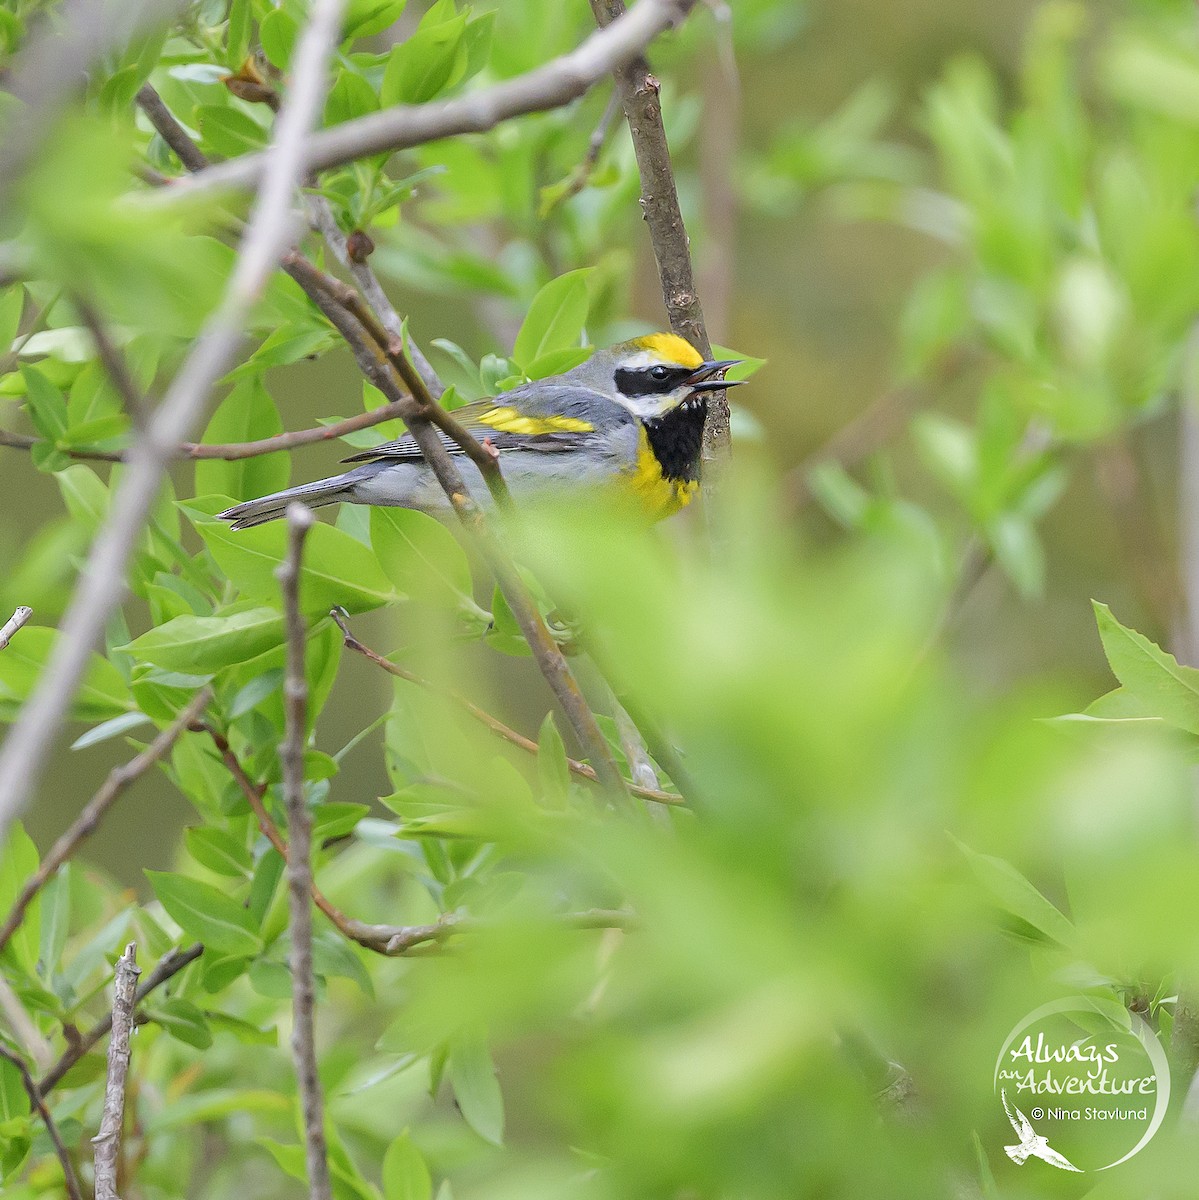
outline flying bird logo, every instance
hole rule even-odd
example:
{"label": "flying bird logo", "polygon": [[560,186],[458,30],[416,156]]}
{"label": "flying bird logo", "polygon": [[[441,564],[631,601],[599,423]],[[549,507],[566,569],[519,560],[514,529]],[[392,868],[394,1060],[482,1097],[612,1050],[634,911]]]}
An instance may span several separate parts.
{"label": "flying bird logo", "polygon": [[1005,1146],[1004,1150],[1015,1163],[1022,1165],[1031,1157],[1039,1158],[1051,1165],[1060,1169],[1081,1173],[1081,1169],[1075,1166],[1067,1159],[1049,1146],[1047,1138],[1036,1134],[1029,1120],[1021,1110],[1009,1104],[1006,1095],[1006,1090],[1002,1090],[1001,1096],[1005,1111],[1020,1141],[1018,1145]]}

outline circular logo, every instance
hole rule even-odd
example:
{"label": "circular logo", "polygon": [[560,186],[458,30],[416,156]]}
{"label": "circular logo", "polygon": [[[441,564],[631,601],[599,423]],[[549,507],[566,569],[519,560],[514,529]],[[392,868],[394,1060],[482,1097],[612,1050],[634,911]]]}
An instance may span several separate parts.
{"label": "circular logo", "polygon": [[996,1057],[994,1091],[1011,1126],[1011,1137],[1002,1144],[1007,1157],[1020,1167],[1036,1161],[1061,1170],[1080,1173],[1106,1170],[1125,1162],[1148,1144],[1162,1123],[1169,1103],[1170,1080],[1166,1054],[1150,1026],[1136,1013],[1074,997],[1049,1003],[1028,1014],[1012,1029]]}

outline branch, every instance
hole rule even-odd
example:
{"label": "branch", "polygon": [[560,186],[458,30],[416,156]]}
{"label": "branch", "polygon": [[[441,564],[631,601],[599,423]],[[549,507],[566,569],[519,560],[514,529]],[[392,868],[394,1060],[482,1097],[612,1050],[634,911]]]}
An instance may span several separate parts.
{"label": "branch", "polygon": [[113,804],[132,784],[169,753],[182,733],[193,726],[214,695],[210,688],[204,688],[167,728],[161,732],[147,748],[128,762],[112,769],[105,781],[69,828],[55,843],[35,873],[23,886],[0,930],[0,951],[4,948],[20,925],[30,904],[46,884],[75,852],[83,841],[92,834]]}
{"label": "branch", "polygon": [[[217,444],[185,442],[174,449],[172,457],[181,460],[214,460],[237,461],[333,440],[354,432],[374,427],[387,421],[402,417],[401,406],[391,403],[332,424],[298,431],[290,431],[249,442]],[[114,462],[127,461],[126,453],[75,448],[64,451],[73,459]],[[43,439],[0,431],[0,445],[29,450],[44,443]]]}
{"label": "branch", "polygon": [[[315,134],[310,141],[309,167],[318,172],[378,153],[395,151],[461,134],[484,132],[513,117],[562,107],[587,92],[595,84],[636,57],[659,33],[679,23],[693,6],[695,0],[641,0],[633,11],[589,38],[575,50],[529,72],[479,91],[446,100],[416,105],[397,105]],[[173,195],[253,186],[262,178],[268,164],[263,153],[254,153],[209,167],[172,190]]]}
{"label": "branch", "polygon": [[22,605],[17,608],[11,617],[0,630],[0,650],[6,649],[12,638],[29,620],[33,614],[32,608]]}
{"label": "branch", "polygon": [[315,0],[312,17],[296,51],[291,92],[264,161],[270,165],[252,210],[234,270],[221,304],[206,325],[144,433],[131,450],[127,467],[62,623],[62,631],[39,686],[11,729],[0,753],[0,839],[36,786],[55,736],[109,618],[124,596],[126,566],[157,495],[174,446],[182,441],[206,407],[213,384],[225,372],[242,339],[246,319],[291,236],[291,196],[310,168],[306,136],[320,114],[327,88],[327,61],[340,27],[340,0]]}
{"label": "branch", "polygon": [[[44,1097],[80,1059],[84,1057],[112,1028],[113,1016],[110,1012],[69,1047],[38,1083],[39,1094]],[[137,989],[135,996],[135,1004],[139,1004],[152,992],[201,956],[205,950],[202,944],[196,943],[184,949],[172,950],[161,959],[157,966]]]}
{"label": "branch", "polygon": [[[418,925],[397,925],[371,924],[349,917],[334,906],[312,880],[309,891],[313,902],[343,936],[370,951],[385,956],[403,956],[418,945],[447,940],[453,933],[479,927],[479,922],[454,912],[441,914],[435,922]],[[286,863],[290,860],[290,848],[263,804],[266,785],[253,782],[223,734],[206,723],[201,726],[210,735],[227,768],[242,791],[257,819],[261,830]],[[588,914],[566,914],[563,919],[573,928],[605,927],[609,924],[624,927],[631,919],[627,913],[608,914],[611,919],[605,924],[602,914],[607,910],[593,910]]]}
{"label": "branch", "polygon": [[[390,335],[402,343],[404,338],[404,322],[392,304],[376,275],[368,264],[351,255],[347,239],[337,224],[328,200],[318,195],[309,195],[308,205],[313,224],[345,268],[352,274],[369,306],[377,315]],[[432,366],[416,345],[409,341],[408,348],[409,356],[431,395],[439,400],[445,389]]]}
{"label": "branch", "polygon": [[155,129],[189,172],[198,172],[209,166],[209,160],[203,153],[175,118],[152,85],[147,83],[137,92],[136,101]]}
{"label": "branch", "polygon": [[0,1044],[0,1055],[14,1065],[20,1073],[23,1086],[32,1105],[41,1118],[50,1138],[63,1170],[68,1200],[82,1200],[82,1195],[73,1163],[51,1114],[42,1097],[25,1061],[15,1052]]}
{"label": "branch", "polygon": [[308,709],[308,688],[305,667],[307,626],[301,611],[299,598],[304,541],[315,520],[310,508],[293,502],[286,511],[289,536],[289,553],[277,573],[283,593],[286,627],[285,740],[281,749],[283,788],[292,850],[286,857],[289,898],[293,1023],[291,1047],[300,1094],[305,1136],[307,1175],[311,1200],[331,1200],[331,1186],[324,1129],[323,1098],[314,1041],[315,980],[313,967],[311,893],[313,882],[311,859],[312,816],[307,806],[304,785],[304,755]]}
{"label": "branch", "polygon": [[116,965],[114,1002],[112,1012],[107,1078],[99,1132],[92,1140],[95,1147],[95,1200],[118,1200],[118,1163],[123,1125],[126,1081],[130,1057],[130,1037],[132,1032],[137,982],[140,971],[136,964],[136,944],[130,942]]}
{"label": "branch", "polygon": [[[351,631],[342,612],[334,608],[329,615],[343,632],[343,643],[346,648],[362,655],[393,676],[401,678],[448,698],[497,736],[526,752],[536,755],[540,752],[539,745],[481,708],[459,692],[424,678],[384,657],[358,640]],[[634,770],[635,782],[628,785],[628,790],[635,796],[666,805],[680,805],[685,803],[683,796],[658,789],[656,778],[651,782]],[[572,773],[593,783],[598,782],[596,772],[588,765],[568,756],[567,765]]]}
{"label": "branch", "polygon": [[[645,59],[637,53],[614,69],[634,147],[641,181],[641,206],[648,226],[666,308],[673,331],[693,344],[709,360],[712,353],[695,280],[689,241],[682,216],[660,107],[660,85]],[[704,458],[722,460],[729,456],[729,410],[725,392],[712,392],[709,401],[709,413],[704,432]],[[589,0],[600,29],[611,29],[629,17],[622,0]]]}
{"label": "branch", "polygon": [[144,428],[148,419],[148,408],[146,400],[131,373],[123,355],[111,338],[99,312],[84,296],[77,294],[72,297],[72,304],[92,338],[99,358],[111,382],[122,400],[126,411],[136,427]]}

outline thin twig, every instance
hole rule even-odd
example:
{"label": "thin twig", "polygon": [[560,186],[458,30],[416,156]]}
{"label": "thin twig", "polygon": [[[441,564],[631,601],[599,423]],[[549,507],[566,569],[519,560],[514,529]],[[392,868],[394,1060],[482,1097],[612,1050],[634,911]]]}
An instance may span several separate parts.
{"label": "thin twig", "polygon": [[73,1163],[55,1122],[41,1095],[25,1061],[15,1052],[0,1044],[0,1055],[15,1066],[21,1075],[22,1083],[32,1105],[38,1113],[47,1131],[63,1170],[68,1200],[82,1200],[82,1194]]}
{"label": "thin twig", "polygon": [[0,754],[0,840],[37,785],[52,744],[93,652],[125,591],[126,566],[155,501],[174,446],[184,439],[207,405],[213,384],[224,373],[242,340],[247,316],[291,237],[292,194],[309,171],[308,134],[321,112],[328,85],[327,63],[340,27],[341,0],[314,0],[311,19],[295,52],[289,97],[264,161],[268,163],[226,292],[215,314],[209,319],[147,428],[131,450],[129,462],[61,625],[61,634],[36,690],[10,730]]}
{"label": "thin twig", "polygon": [[34,615],[31,607],[22,605],[17,608],[11,617],[0,630],[0,650],[6,649],[12,638],[29,620]]}
{"label": "thin twig", "polygon": [[[712,354],[694,273],[688,238],[681,211],[660,105],[660,84],[639,52],[614,70],[632,139],[641,181],[641,203],[657,265],[663,297],[673,331],[693,344],[707,360]],[[704,432],[704,458],[721,461],[729,455],[729,410],[725,392],[712,392],[709,397],[709,410]],[[611,29],[620,21],[628,19],[623,0],[589,0],[600,29]]]}
{"label": "thin twig", "polygon": [[[375,312],[390,335],[403,343],[404,335],[404,323],[369,264],[351,256],[347,239],[337,224],[330,203],[324,196],[310,195],[307,200],[312,223],[321,234],[340,262],[353,276],[370,308]],[[407,349],[413,364],[433,398],[440,399],[445,389],[432,366],[416,344],[409,339]]]}
{"label": "thin twig", "polygon": [[[67,1073],[85,1055],[112,1029],[112,1012],[109,1013],[75,1041],[70,1046],[38,1083],[39,1094],[44,1097]],[[185,949],[174,949],[167,953],[136,991],[135,1003],[139,1004],[152,992],[201,956],[205,950],[202,944],[195,943]]]}
{"label": "thin twig", "polygon": [[[333,440],[402,417],[401,405],[389,403],[372,410],[331,424],[297,431],[289,431],[248,442],[212,444],[185,442],[174,449],[171,457],[181,460],[211,460],[238,461]],[[73,459],[118,462],[126,461],[128,456],[122,452],[72,448],[64,451]],[[29,450],[45,443],[43,439],[0,431],[0,445]]]}
{"label": "thin twig", "polygon": [[136,963],[136,944],[130,942],[116,965],[114,993],[106,1086],[99,1132],[93,1139],[95,1171],[95,1200],[118,1200],[118,1170],[124,1115],[126,1080],[130,1057],[130,1046],[139,969]]}
{"label": "thin twig", "polygon": [[[416,925],[391,925],[366,923],[346,915],[328,900],[313,880],[309,888],[312,901],[342,935],[366,949],[384,956],[403,956],[418,946],[446,941],[453,934],[479,928],[483,923],[455,912],[444,913],[431,923]],[[227,768],[242,791],[257,819],[261,830],[286,863],[289,859],[290,847],[263,804],[266,785],[254,783],[222,733],[206,723],[201,726],[211,737]],[[562,920],[571,928],[627,927],[634,918],[622,911],[597,910],[563,915]]]}
{"label": "thin twig", "polygon": [[28,907],[46,884],[76,851],[81,843],[94,832],[110,808],[130,786],[171,751],[179,737],[195,723],[212,698],[213,692],[206,686],[179,714],[174,722],[159,734],[149,746],[130,761],[112,769],[104,782],[68,829],[54,844],[35,873],[23,886],[0,930],[0,951],[4,948],[21,924]]}
{"label": "thin twig", "polygon": [[[310,169],[321,171],[374,154],[408,148],[460,134],[486,132],[507,119],[565,106],[642,52],[658,34],[682,21],[695,0],[641,0],[632,11],[609,28],[592,35],[573,51],[520,76],[459,97],[416,105],[396,105],[317,133],[310,139]],[[211,166],[172,190],[178,194],[255,185],[268,168],[263,153],[253,153]]]}
{"label": "thin twig", "polygon": [[584,158],[578,163],[565,180],[561,190],[543,210],[543,214],[548,209],[564,203],[584,190],[591,180],[597,167],[604,147],[621,107],[620,93],[614,89],[595,128],[590,136]]}
{"label": "thin twig", "polygon": [[72,296],[72,304],[84,325],[88,329],[101,362],[111,382],[121,398],[127,413],[137,428],[144,428],[147,423],[149,410],[146,399],[133,377],[125,358],[110,336],[101,314],[86,297],[78,294]]}
{"label": "thin twig", "polygon": [[312,872],[311,857],[312,819],[304,791],[304,759],[308,705],[308,688],[305,668],[307,625],[299,603],[304,541],[315,520],[310,508],[295,502],[287,508],[288,552],[277,573],[283,595],[286,628],[285,739],[281,749],[284,794],[291,848],[286,860],[288,885],[293,1021],[291,1047],[301,1100],[310,1200],[331,1200],[331,1185],[324,1128],[324,1105],[315,1044],[315,982],[312,945]]}
{"label": "thin twig", "polygon": [[[433,682],[386,658],[364,644],[353,634],[340,610],[335,609],[329,614],[343,633],[344,647],[362,655],[393,676],[403,679],[448,698],[497,736],[534,756],[540,752],[538,744],[509,726],[455,690]],[[655,775],[652,783],[634,769],[634,782],[627,787],[633,795],[664,805],[680,805],[686,802],[681,795],[659,789]],[[567,765],[572,773],[593,783],[598,782],[596,772],[588,765],[568,756]]]}
{"label": "thin twig", "polygon": [[209,166],[209,160],[190,137],[168,108],[152,85],[147,83],[137,92],[136,101],[156,130],[188,171],[197,172]]}

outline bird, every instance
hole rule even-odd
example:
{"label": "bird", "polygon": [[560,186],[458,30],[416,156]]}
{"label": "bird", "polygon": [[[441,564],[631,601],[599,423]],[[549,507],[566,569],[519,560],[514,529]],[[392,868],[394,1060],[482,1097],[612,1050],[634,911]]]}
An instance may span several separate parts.
{"label": "bird", "polygon": [[[685,339],[672,333],[654,333],[597,350],[585,362],[564,373],[524,384],[495,397],[479,400],[454,410],[454,415],[470,434],[496,451],[502,474],[515,501],[555,494],[575,495],[616,486],[653,522],[686,508],[700,488],[703,431],[708,409],[708,394],[740,383],[722,377],[739,359],[706,359]],[[406,507],[444,518],[450,511],[449,502],[411,434],[347,457],[346,464],[362,463],[341,474],[240,503],[218,514],[240,531],[283,517],[292,501],[314,508],[337,503]],[[439,433],[446,450],[455,457],[473,494],[486,497],[480,472],[453,440]]]}
{"label": "bird", "polygon": [[1072,1164],[1062,1155],[1050,1147],[1047,1138],[1036,1134],[1029,1120],[1022,1111],[1008,1103],[1005,1088],[1001,1093],[1002,1102],[1009,1119],[1020,1140],[1020,1145],[1004,1146],[1005,1153],[1018,1165],[1025,1163],[1029,1157],[1036,1157],[1060,1169],[1081,1173],[1081,1169]]}

